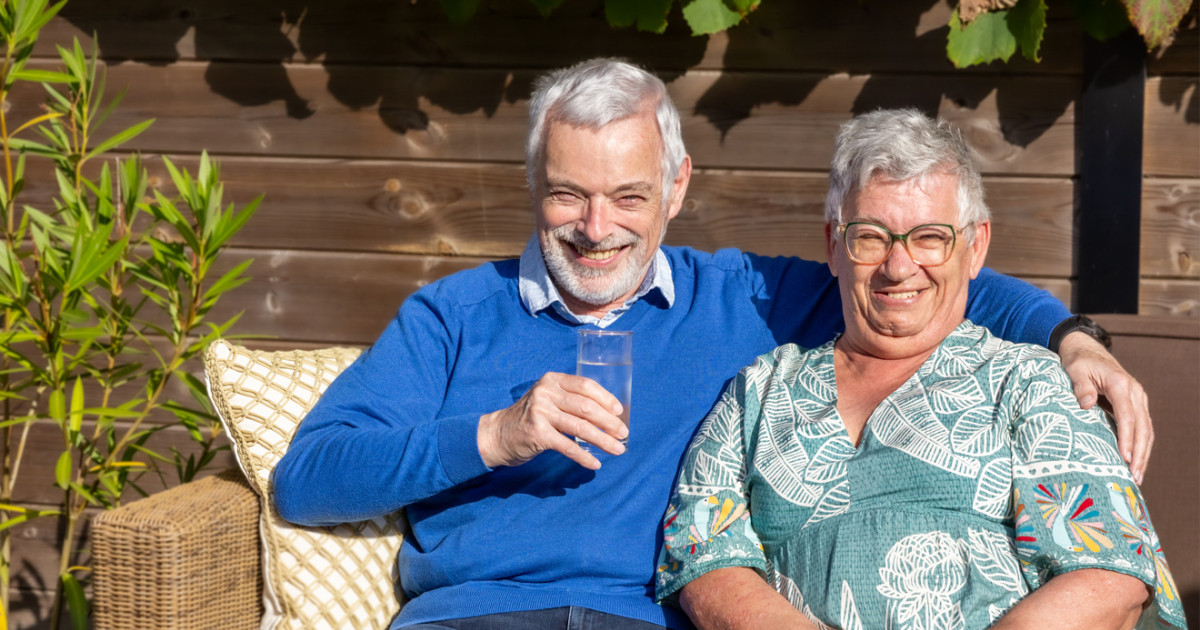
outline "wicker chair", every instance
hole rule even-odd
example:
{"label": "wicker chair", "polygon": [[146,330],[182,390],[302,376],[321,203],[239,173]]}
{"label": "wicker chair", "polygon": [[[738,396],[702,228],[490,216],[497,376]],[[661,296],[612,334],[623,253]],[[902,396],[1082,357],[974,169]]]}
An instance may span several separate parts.
{"label": "wicker chair", "polygon": [[147,628],[178,630],[225,629],[259,629],[262,616],[262,574],[259,529],[260,500],[238,470],[229,470],[214,476],[179,486],[94,517],[91,532],[94,574],[94,619],[97,630]]}

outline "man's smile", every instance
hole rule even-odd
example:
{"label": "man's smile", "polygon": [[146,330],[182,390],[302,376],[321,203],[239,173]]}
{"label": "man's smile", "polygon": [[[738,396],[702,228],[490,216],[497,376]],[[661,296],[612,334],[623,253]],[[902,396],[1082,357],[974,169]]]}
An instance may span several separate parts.
{"label": "man's smile", "polygon": [[590,260],[601,261],[605,261],[611,258],[620,252],[623,247],[617,247],[609,249],[600,250],[596,249],[589,249],[577,244],[570,244],[579,255]]}

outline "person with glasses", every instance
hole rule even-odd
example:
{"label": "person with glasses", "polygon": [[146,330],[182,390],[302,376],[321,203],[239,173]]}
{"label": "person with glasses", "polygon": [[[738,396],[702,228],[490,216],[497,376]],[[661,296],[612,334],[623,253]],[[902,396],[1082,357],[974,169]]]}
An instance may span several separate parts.
{"label": "person with glasses", "polygon": [[1040,346],[1005,342],[965,318],[969,281],[981,272],[990,241],[991,224],[977,167],[957,128],[913,110],[888,110],[857,116],[838,135],[826,207],[827,253],[841,296],[846,332],[813,350],[789,343],[761,356],[730,383],[691,444],[664,519],[656,591],[659,601],[678,603],[699,628],[886,628],[905,629],[1006,628],[1127,628],[1158,623],[1185,628],[1181,602],[1144,503],[1103,411],[1081,409],[1057,357]]}

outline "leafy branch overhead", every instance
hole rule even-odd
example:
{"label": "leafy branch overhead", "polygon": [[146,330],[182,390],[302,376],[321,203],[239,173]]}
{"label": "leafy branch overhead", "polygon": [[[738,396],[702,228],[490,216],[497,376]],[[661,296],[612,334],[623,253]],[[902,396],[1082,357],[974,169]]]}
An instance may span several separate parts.
{"label": "leafy branch overhead", "polygon": [[[951,18],[946,55],[955,66],[961,68],[997,60],[1008,61],[1019,48],[1025,58],[1039,62],[1039,51],[1046,27],[1047,6],[1045,0],[960,0]],[[679,4],[685,21],[694,35],[707,35],[723,31],[746,21],[761,4],[761,0],[604,0],[605,18],[610,25],[617,28],[633,27],[645,32],[664,33],[673,5]],[[1168,42],[1194,0],[1069,0],[1073,14],[1088,34],[1102,42],[1133,26],[1151,50]],[[438,0],[450,21],[465,22],[474,16],[482,0]],[[543,16],[548,16],[567,0],[529,0]],[[774,2],[786,2],[798,0],[770,0]]]}

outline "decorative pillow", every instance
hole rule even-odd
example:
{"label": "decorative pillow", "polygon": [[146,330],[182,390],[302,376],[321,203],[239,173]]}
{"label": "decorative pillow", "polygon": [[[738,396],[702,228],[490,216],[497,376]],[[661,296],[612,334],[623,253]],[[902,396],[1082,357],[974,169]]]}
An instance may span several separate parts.
{"label": "decorative pillow", "polygon": [[360,349],[341,348],[280,352],[253,351],[219,340],[210,345],[204,358],[209,395],[234,446],[235,458],[253,489],[260,495],[262,505],[260,527],[263,544],[264,606],[262,630],[326,628],[385,629],[402,605],[395,560],[408,524],[401,513],[333,527],[310,528],[292,525],[281,519],[275,511],[269,490],[270,473],[287,449],[296,428],[335,377],[358,357]]}

